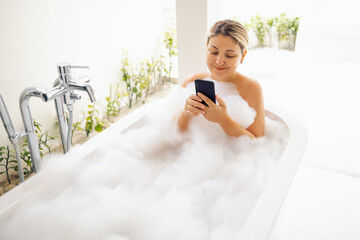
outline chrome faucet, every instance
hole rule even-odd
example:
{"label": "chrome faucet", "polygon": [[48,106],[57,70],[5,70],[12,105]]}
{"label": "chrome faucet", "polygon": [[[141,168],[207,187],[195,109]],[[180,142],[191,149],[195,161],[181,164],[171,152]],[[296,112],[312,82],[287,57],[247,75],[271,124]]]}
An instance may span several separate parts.
{"label": "chrome faucet", "polygon": [[[25,129],[25,133],[27,137],[32,160],[35,173],[38,172],[40,168],[40,152],[38,144],[38,140],[35,131],[34,125],[29,106],[29,97],[40,97],[45,103],[54,99],[55,103],[59,126],[63,149],[65,154],[70,149],[71,143],[73,112],[73,104],[82,97],[74,92],[74,90],[79,90],[87,92],[92,102],[96,101],[95,94],[90,84],[88,84],[90,80],[89,76],[73,77],[71,73],[71,69],[82,68],[88,69],[90,67],[80,66],[72,66],[66,63],[67,64],[58,64],[59,78],[56,79],[53,88],[49,90],[38,88],[27,88],[20,94],[20,107]],[[69,120],[67,120],[64,108],[65,103],[69,112]]]}
{"label": "chrome faucet", "polygon": [[19,138],[20,138],[26,134],[23,132],[16,132],[7,109],[4,101],[1,95],[0,96],[0,116],[3,122],[6,131],[10,140],[14,146],[16,156],[18,165],[18,170],[19,174],[20,182],[24,182],[24,177],[23,173],[22,164],[20,156],[20,151],[18,146],[18,142]]}
{"label": "chrome faucet", "polygon": [[[72,133],[73,111],[73,105],[75,100],[79,100],[80,96],[74,93],[74,90],[78,90],[87,92],[91,101],[96,103],[96,97],[92,87],[89,83],[90,79],[88,75],[86,75],[75,77],[71,75],[71,69],[87,69],[90,67],[84,66],[73,66],[69,64],[66,63],[62,64],[58,64],[59,77],[54,83],[54,88],[60,88],[64,87],[68,90],[65,94],[55,98],[55,103],[57,114],[62,145],[64,153],[70,150]],[[66,105],[69,112],[69,120],[67,121],[65,112],[64,108],[64,104]]]}

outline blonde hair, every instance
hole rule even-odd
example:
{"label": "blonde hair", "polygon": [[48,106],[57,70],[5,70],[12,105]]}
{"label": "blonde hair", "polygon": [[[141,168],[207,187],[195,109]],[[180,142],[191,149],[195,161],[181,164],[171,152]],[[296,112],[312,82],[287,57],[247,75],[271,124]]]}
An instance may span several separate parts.
{"label": "blonde hair", "polygon": [[211,28],[209,34],[208,33],[207,44],[208,44],[211,38],[218,35],[228,36],[232,38],[240,47],[241,49],[241,53],[244,54],[248,47],[249,41],[248,34],[245,27],[241,24],[239,22],[227,19],[225,20],[219,21],[214,24]]}

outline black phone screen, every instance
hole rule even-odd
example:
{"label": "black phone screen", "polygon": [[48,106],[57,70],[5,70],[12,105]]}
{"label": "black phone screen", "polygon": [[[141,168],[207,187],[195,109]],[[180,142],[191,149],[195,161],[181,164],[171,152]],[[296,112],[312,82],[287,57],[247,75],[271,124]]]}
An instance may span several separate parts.
{"label": "black phone screen", "polygon": [[[203,93],[205,95],[215,103],[216,103],[215,92],[214,82],[205,80],[197,79],[195,81],[195,86],[196,94],[199,92]],[[203,101],[201,102],[206,105],[208,105]]]}

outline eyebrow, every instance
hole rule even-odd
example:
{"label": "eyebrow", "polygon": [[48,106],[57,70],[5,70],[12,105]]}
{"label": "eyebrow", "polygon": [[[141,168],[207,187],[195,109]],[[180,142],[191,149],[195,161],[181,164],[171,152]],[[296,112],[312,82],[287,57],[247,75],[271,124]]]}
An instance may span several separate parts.
{"label": "eyebrow", "polygon": [[[235,52],[236,54],[236,51],[231,49],[229,50],[225,50],[228,51]],[[213,45],[210,46],[214,48],[217,50],[219,49]]]}

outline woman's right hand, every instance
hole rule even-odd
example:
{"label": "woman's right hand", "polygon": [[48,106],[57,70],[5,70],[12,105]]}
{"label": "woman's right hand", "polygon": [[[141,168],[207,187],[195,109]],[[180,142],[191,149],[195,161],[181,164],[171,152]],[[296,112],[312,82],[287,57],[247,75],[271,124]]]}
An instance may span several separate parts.
{"label": "woman's right hand", "polygon": [[197,116],[200,114],[205,114],[204,108],[206,107],[205,105],[201,103],[202,101],[202,99],[198,96],[194,94],[192,94],[186,99],[185,104],[185,109],[184,113],[188,116]]}

